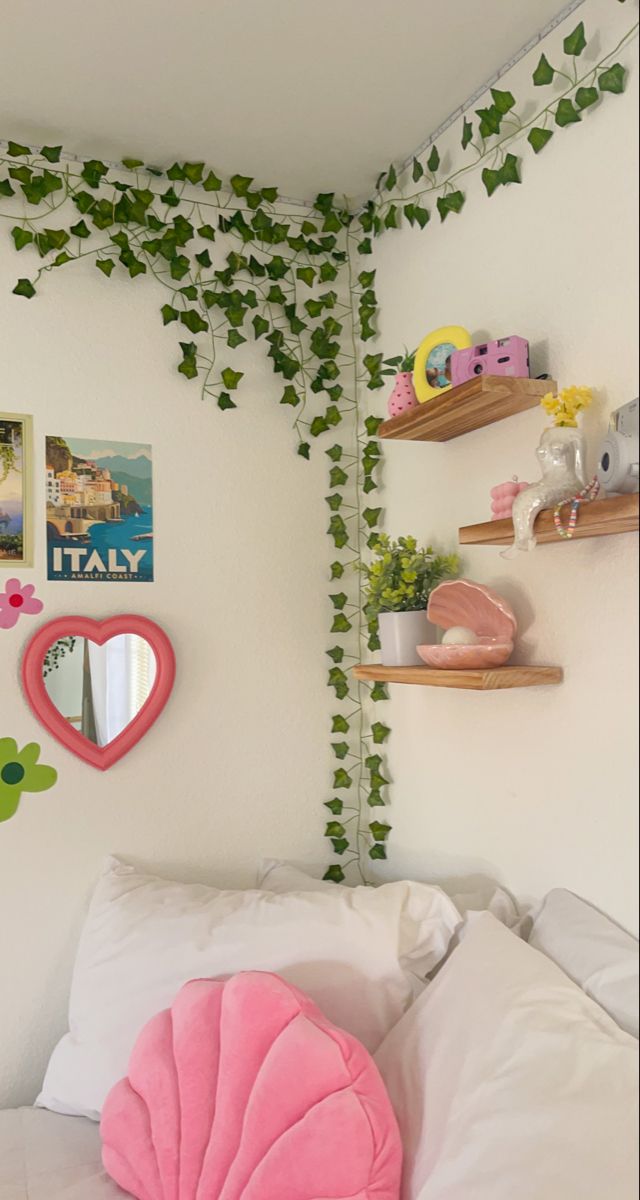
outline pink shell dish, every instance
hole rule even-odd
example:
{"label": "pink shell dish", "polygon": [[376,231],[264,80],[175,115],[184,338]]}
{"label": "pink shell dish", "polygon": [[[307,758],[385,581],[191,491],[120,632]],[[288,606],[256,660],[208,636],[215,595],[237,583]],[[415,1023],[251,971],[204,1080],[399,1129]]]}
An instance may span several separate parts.
{"label": "pink shell dish", "polygon": [[107,1097],[101,1118],[102,1153],[105,1170],[125,1192],[139,1200],[349,1200],[399,1200],[402,1152],[395,1116],[374,1061],[356,1039],[331,1024],[304,994],[274,974],[247,971],[225,980],[194,980],[183,985],[170,1008],[153,1017],[139,1034],[130,1059],[128,1077],[116,1084]]}
{"label": "pink shell dish", "polygon": [[401,372],[396,375],[394,387],[388,401],[388,411],[391,418],[418,406],[418,402],[413,385],[412,372]]}
{"label": "pink shell dish", "polygon": [[480,669],[502,666],[507,662],[513,650],[517,626],[515,615],[505,600],[489,588],[469,580],[451,580],[441,584],[431,593],[427,609],[428,619],[444,630],[458,626],[470,628],[481,640],[472,645],[424,645],[416,647],[418,653],[427,666],[451,670]]}

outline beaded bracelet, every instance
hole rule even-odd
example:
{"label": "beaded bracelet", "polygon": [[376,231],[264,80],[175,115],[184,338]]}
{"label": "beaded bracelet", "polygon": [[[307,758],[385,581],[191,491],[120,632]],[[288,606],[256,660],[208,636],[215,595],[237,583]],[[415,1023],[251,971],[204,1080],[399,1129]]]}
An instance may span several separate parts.
{"label": "beaded bracelet", "polygon": [[[581,503],[594,501],[600,490],[600,483],[595,475],[591,482],[579,493],[570,500],[564,501],[556,506],[553,514],[555,527],[558,533],[562,538],[571,539],[574,533],[577,521],[579,507]],[[562,525],[561,515],[562,509],[569,501],[572,505],[567,528]]]}

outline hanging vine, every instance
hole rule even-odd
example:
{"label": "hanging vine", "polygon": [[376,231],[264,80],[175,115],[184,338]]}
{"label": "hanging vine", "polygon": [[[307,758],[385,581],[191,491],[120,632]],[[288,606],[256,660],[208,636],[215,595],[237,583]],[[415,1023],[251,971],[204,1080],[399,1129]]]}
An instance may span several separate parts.
{"label": "hanging vine", "polygon": [[521,159],[513,150],[524,140],[537,156],[558,130],[578,123],[606,97],[624,91],[627,71],[616,58],[638,32],[636,23],[608,53],[582,71],[578,63],[588,43],[583,21],[563,40],[564,61],[554,67],[543,52],[531,79],[534,89],[563,85],[530,119],[520,115],[512,92],[492,87],[484,106],[463,115],[460,143],[467,161],[445,174],[436,144],[402,168],[392,165],[379,176],[373,198],[354,215],[330,193],[320,194],[308,208],[284,202],[275,187],[259,187],[251,177],[237,174],[226,180],[203,162],[175,163],[165,171],[128,157],[120,170],[93,158],[82,163],[64,159],[61,145],[37,150],[13,141],[0,156],[0,219],[8,220],[15,249],[36,264],[14,286],[15,295],[31,300],[51,273],[79,261],[91,261],[106,279],[116,272],[134,281],[148,275],[164,287],[167,295],[158,312],[164,325],[178,329],[176,369],[185,380],[198,380],[202,396],[224,410],[234,410],[245,372],[232,365],[233,354],[250,342],[262,342],[280,384],[278,402],[292,411],[297,453],[307,459],[316,438],[333,441],[328,448],[328,533],[336,553],[330,567],[331,637],[327,683],[336,696],[330,731],[335,762],[325,832],[335,856],[324,877],[339,882],[349,875],[365,880],[368,860],[385,859],[390,826],[386,818],[388,775],[383,749],[391,730],[378,716],[378,704],[388,698],[384,684],[354,681],[349,668],[379,646],[376,620],[368,622],[363,613],[360,566],[378,538],[382,508],[368,498],[378,488],[381,451],[376,436],[382,418],[370,414],[367,395],[383,387],[396,359],[363,351],[377,332],[376,271],[365,266],[375,239],[403,222],[424,229],[432,215],[427,203],[433,200],[441,221],[462,211],[466,198],[461,186],[470,173],[480,171],[487,195],[521,180]]}
{"label": "hanging vine", "polygon": [[[537,156],[559,130],[578,123],[609,96],[621,94],[625,90],[627,71],[619,61],[614,61],[638,34],[638,22],[634,24],[605,55],[581,69],[579,61],[588,45],[584,22],[580,22],[562,42],[564,57],[560,66],[553,66],[543,52],[532,75],[533,89],[562,85],[530,118],[518,113],[516,99],[511,91],[492,87],[484,105],[463,115],[460,133],[460,147],[471,159],[445,174],[437,145],[432,143],[425,154],[400,167],[393,164],[378,176],[374,196],[357,215],[362,236],[358,243],[359,254],[366,255],[373,253],[372,240],[389,230],[399,228],[404,220],[423,230],[433,215],[426,203],[434,201],[441,222],[462,211],[467,198],[461,187],[468,175],[479,172],[489,198],[501,187],[521,183],[522,158],[512,151],[525,139],[530,150]],[[374,337],[375,330],[364,335]]]}

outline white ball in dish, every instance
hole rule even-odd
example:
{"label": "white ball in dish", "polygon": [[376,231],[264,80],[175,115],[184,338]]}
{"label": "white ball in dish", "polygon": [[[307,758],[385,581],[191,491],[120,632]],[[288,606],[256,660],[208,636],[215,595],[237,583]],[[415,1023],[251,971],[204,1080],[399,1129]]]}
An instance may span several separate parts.
{"label": "white ball in dish", "polygon": [[445,631],[441,644],[448,645],[473,645],[478,643],[479,639],[477,635],[469,628],[462,626],[455,626]]}

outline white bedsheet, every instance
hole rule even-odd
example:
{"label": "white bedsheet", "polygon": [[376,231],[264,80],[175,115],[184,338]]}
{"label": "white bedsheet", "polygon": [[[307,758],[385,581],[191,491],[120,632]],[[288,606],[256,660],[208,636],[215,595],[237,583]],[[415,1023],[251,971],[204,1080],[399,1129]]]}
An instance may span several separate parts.
{"label": "white bedsheet", "polygon": [[84,1118],[62,1116],[38,1108],[25,1108],[0,1111],[0,1200],[123,1200],[128,1195],[107,1178],[101,1166],[101,1145],[98,1125]]}

